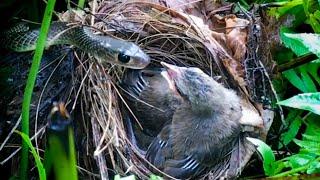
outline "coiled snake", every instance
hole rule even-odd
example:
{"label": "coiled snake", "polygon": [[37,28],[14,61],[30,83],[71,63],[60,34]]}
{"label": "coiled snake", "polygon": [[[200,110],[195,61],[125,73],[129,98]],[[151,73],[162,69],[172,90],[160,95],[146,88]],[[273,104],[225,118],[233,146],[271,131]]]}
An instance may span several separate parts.
{"label": "coiled snake", "polygon": [[[53,22],[48,33],[46,44],[46,48],[52,45],[65,44],[75,45],[74,46],[95,57],[101,63],[107,62],[130,68],[135,69],[141,69],[147,66],[150,62],[150,58],[134,43],[116,39],[108,36],[103,36],[94,34],[89,27],[76,25],[70,26],[65,22]],[[32,28],[28,23],[21,23],[4,32],[0,36],[0,45],[4,48],[10,49],[14,51],[21,52],[30,51],[35,49],[37,40],[40,32],[40,28]]]}

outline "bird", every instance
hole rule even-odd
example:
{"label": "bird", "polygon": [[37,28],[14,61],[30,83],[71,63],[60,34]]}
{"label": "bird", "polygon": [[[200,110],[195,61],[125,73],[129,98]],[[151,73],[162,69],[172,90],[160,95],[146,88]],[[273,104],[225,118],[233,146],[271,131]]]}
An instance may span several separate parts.
{"label": "bird", "polygon": [[240,125],[239,121],[242,115],[242,111],[239,97],[234,91],[226,88],[217,82],[211,77],[198,68],[194,67],[181,67],[163,62],[160,63],[165,69],[167,73],[162,73],[167,81],[171,90],[178,97],[182,99],[178,106],[175,108],[171,118],[164,126],[148,147],[145,158],[159,170],[174,178],[185,179],[199,177],[219,165],[220,162],[228,160],[238,140],[240,132]]}
{"label": "bird", "polygon": [[78,175],[76,167],[76,154],[74,137],[73,120],[66,108],[65,103],[61,102],[53,102],[53,106],[48,116],[48,125],[46,131],[46,145],[44,161],[44,166],[46,173],[48,179],[78,179]]}
{"label": "bird", "polygon": [[143,130],[147,135],[155,137],[160,132],[162,128],[167,122],[171,120],[174,110],[179,106],[182,99],[177,93],[170,88],[168,82],[163,75],[166,72],[164,68],[151,67],[153,68],[149,68],[140,70],[132,69],[128,69],[124,74],[121,85],[125,99],[129,107],[141,124]]}

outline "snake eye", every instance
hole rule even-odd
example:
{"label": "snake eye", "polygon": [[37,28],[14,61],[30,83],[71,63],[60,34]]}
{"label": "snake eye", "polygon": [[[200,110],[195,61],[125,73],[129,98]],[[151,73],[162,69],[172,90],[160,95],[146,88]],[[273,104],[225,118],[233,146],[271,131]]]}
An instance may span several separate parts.
{"label": "snake eye", "polygon": [[118,60],[124,63],[128,63],[130,60],[130,56],[128,56],[122,53],[119,53],[118,56]]}

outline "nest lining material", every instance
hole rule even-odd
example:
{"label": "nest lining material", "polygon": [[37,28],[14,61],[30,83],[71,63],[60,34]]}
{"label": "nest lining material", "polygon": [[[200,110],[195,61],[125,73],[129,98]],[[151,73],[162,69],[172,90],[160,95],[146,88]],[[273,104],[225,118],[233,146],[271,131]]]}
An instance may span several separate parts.
{"label": "nest lining material", "polygon": [[[248,118],[253,114],[259,117],[251,121],[243,120],[243,125],[249,126],[250,132],[244,133],[243,137],[239,137],[239,146],[234,148],[240,153],[235,153],[228,162],[222,163],[205,176],[214,179],[218,177],[234,177],[238,176],[254,152],[254,148],[244,137],[250,135],[264,139],[272,122],[273,112],[263,109],[260,101],[256,101],[250,98],[252,89],[260,88],[248,87],[252,81],[269,83],[265,75],[266,70],[260,65],[270,61],[269,56],[255,56],[259,51],[249,52],[246,48],[252,34],[248,29],[255,23],[233,15],[224,17],[236,23],[228,26],[224,19],[214,14],[230,14],[232,10],[232,5],[208,1],[186,2],[175,6],[175,1],[158,2],[136,1],[125,2],[117,1],[90,1],[91,11],[94,16],[88,14],[81,17],[68,14],[68,22],[80,21],[85,24],[90,24],[110,35],[130,41],[136,42],[152,58],[152,66],[159,66],[159,62],[163,61],[182,66],[197,66],[213,77],[218,77],[219,81],[227,87],[235,89],[243,99],[244,107],[248,108]],[[80,63],[74,74],[76,79],[74,83],[79,85],[73,87],[67,91],[66,100],[73,109],[79,103],[82,128],[78,134],[86,137],[86,143],[82,149],[88,157],[84,158],[79,151],[78,164],[85,167],[86,171],[97,172],[95,173],[87,173],[89,177],[100,175],[101,179],[109,179],[110,168],[116,173],[124,176],[131,172],[142,179],[147,179],[151,173],[147,162],[128,138],[120,107],[123,100],[117,83],[121,80],[124,68],[108,64],[98,64],[92,58],[76,52],[74,57]],[[250,61],[251,69],[261,69],[259,79],[250,79],[244,75],[249,71],[244,72],[245,62]],[[272,97],[270,87],[266,85],[262,91],[264,97]],[[259,49],[259,43],[254,42],[250,44],[250,48],[254,47]],[[232,37],[243,37],[239,41],[227,35],[235,33]],[[98,167],[98,173],[92,161],[92,155]],[[249,24],[239,25],[238,19]],[[251,55],[248,61],[247,54]],[[162,173],[163,177],[168,176]]]}

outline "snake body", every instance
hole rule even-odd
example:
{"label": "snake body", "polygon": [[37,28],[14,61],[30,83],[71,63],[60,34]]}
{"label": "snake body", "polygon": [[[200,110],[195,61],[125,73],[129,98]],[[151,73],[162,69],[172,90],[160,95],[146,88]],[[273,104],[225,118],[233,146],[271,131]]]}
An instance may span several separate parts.
{"label": "snake body", "polygon": [[[141,69],[147,66],[150,62],[149,56],[142,51],[136,44],[122,40],[117,39],[107,36],[95,35],[89,27],[76,25],[70,26],[65,22],[53,22],[50,27],[45,47],[47,48],[53,45],[64,44],[69,44],[74,46],[93,56],[100,62],[107,62],[130,68],[135,69]],[[29,24],[25,23],[21,23],[2,33],[0,37],[0,43],[2,47],[18,52],[32,51],[36,48],[36,44],[40,31],[40,27],[34,28]]]}

